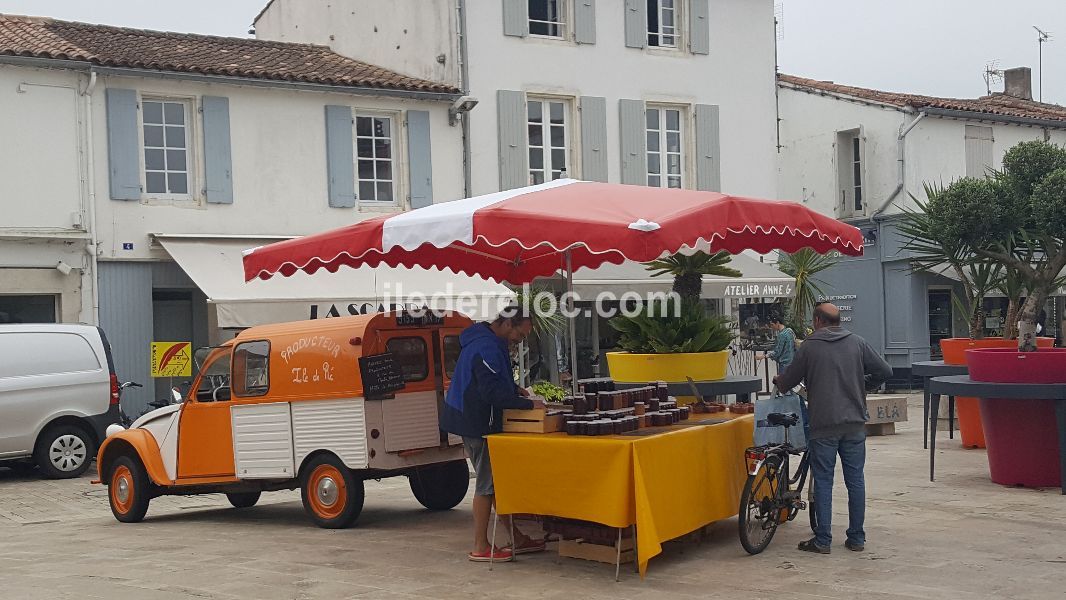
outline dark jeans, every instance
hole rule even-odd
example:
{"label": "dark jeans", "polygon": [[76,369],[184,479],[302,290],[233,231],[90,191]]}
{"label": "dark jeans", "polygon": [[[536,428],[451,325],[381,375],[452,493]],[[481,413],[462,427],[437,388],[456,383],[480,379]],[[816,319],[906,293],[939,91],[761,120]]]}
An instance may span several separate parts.
{"label": "dark jeans", "polygon": [[823,547],[830,547],[832,540],[831,524],[833,483],[837,457],[839,453],[845,483],[848,493],[849,526],[847,530],[847,539],[853,543],[865,544],[865,533],[863,528],[865,512],[865,495],[864,466],[866,453],[865,432],[861,431],[843,436],[810,440],[808,444],[811,474],[814,487],[814,504],[812,508],[815,512],[817,526],[814,530],[816,544]]}

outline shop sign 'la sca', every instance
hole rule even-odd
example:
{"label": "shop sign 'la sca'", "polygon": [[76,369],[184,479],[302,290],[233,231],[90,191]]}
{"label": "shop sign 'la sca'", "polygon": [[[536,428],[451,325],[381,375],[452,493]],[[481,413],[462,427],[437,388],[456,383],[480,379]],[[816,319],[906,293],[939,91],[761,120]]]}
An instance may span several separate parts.
{"label": "shop sign 'la sca'", "polygon": [[743,284],[729,285],[725,287],[725,296],[730,297],[788,297],[792,295],[792,284],[761,284],[754,283],[750,284]]}

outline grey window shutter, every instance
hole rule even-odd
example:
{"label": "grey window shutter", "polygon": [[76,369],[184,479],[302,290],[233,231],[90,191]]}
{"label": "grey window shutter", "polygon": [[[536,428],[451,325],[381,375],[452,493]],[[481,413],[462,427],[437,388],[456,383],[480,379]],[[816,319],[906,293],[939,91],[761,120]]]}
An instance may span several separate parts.
{"label": "grey window shutter", "polygon": [[595,44],[596,40],[596,14],[595,0],[574,0],[574,19],[575,41],[581,44]]}
{"label": "grey window shutter", "polygon": [[508,36],[526,37],[529,33],[528,18],[528,0],[503,0],[503,8],[504,34]]}
{"label": "grey window shutter", "polygon": [[141,196],[138,123],[137,112],[137,94],[135,90],[114,88],[107,88],[106,99],[109,183],[110,198],[114,200],[139,200]]}
{"label": "grey window shutter", "polygon": [[621,180],[622,184],[647,185],[647,148],[645,106],[643,101],[622,99],[619,103],[621,151]]}
{"label": "grey window shutter", "polygon": [[407,141],[410,187],[410,205],[412,209],[421,208],[433,204],[433,193],[430,126],[429,111],[407,111]]}
{"label": "grey window shutter", "polygon": [[355,207],[355,183],[352,112],[351,107],[328,105],[325,108],[327,157],[328,193],[330,207],[346,208]]}
{"label": "grey window shutter", "polygon": [[602,97],[594,97],[584,96],[580,98],[581,132],[581,166],[580,175],[583,180],[608,182],[606,100]]}
{"label": "grey window shutter", "polygon": [[498,90],[497,97],[499,154],[499,177],[501,190],[512,189],[529,185],[528,156],[526,129],[527,118],[525,96],[524,92],[518,91]]}
{"label": "grey window shutter", "polygon": [[706,191],[721,191],[720,133],[719,120],[719,107],[715,105],[701,105],[695,105],[696,171],[696,189]]}
{"label": "grey window shutter", "polygon": [[625,38],[627,47],[638,48],[643,48],[647,46],[648,30],[647,7],[646,0],[625,0]]}
{"label": "grey window shutter", "polygon": [[205,96],[202,99],[204,138],[205,168],[205,193],[207,203],[226,204],[233,204],[233,189],[229,106],[227,97]]}
{"label": "grey window shutter", "polygon": [[690,48],[692,54],[710,54],[710,29],[709,0],[690,0],[689,12]]}

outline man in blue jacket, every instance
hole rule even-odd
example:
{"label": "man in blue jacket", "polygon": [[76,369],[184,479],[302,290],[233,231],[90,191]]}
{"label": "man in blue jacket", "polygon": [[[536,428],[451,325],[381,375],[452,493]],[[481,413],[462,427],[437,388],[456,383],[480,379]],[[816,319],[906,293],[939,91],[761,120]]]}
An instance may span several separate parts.
{"label": "man in blue jacket", "polygon": [[[502,431],[502,410],[543,408],[543,401],[528,399],[528,392],[514,382],[509,346],[518,344],[530,334],[532,327],[531,319],[510,308],[491,323],[476,323],[460,333],[461,350],[440,417],[440,427],[446,432],[462,436],[467,453],[473,463],[476,479],[473,503],[474,523],[474,550],[468,555],[471,561],[509,560],[516,553],[536,552],[544,549],[544,541],[535,541],[516,530],[512,548],[497,549],[491,546],[488,537],[489,518],[494,501],[493,477],[485,435]],[[505,527],[510,528],[510,521],[504,516]]]}

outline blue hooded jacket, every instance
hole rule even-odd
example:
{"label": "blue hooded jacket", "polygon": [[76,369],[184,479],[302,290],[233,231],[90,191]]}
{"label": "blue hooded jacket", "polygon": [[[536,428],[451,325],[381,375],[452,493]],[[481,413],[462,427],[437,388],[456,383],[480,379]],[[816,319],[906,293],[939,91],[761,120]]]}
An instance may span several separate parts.
{"label": "blue hooded jacket", "polygon": [[507,342],[492,331],[488,323],[477,323],[464,330],[459,337],[461,350],[440,417],[440,428],[446,432],[466,437],[479,437],[502,430],[502,409],[529,409],[533,407],[532,401],[518,395],[518,388],[513,379],[513,374]]}

